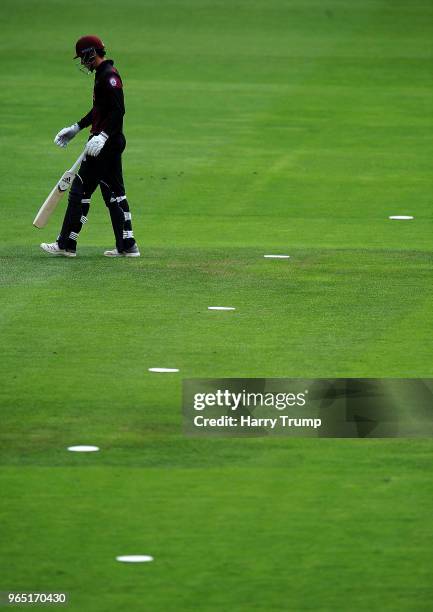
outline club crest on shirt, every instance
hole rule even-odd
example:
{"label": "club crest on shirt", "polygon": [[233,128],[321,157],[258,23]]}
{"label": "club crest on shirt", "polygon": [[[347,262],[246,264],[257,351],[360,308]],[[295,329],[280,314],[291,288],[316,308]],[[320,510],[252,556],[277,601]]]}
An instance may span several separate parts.
{"label": "club crest on shirt", "polygon": [[110,84],[114,87],[118,87],[119,86],[119,82],[118,81],[115,77],[111,77],[109,80]]}

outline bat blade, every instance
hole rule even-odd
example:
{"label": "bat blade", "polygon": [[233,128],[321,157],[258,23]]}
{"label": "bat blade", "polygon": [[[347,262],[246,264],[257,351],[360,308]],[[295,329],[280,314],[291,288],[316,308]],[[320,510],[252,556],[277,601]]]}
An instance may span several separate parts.
{"label": "bat blade", "polygon": [[70,186],[75,175],[75,173],[68,171],[63,174],[63,175],[48,196],[40,208],[33,222],[33,225],[38,228],[43,228],[47,223],[52,213],[53,213],[64,194]]}
{"label": "bat blade", "polygon": [[84,151],[74,164],[71,169],[65,172],[56,184],[40,208],[32,224],[37,228],[44,228],[50,217],[54,211],[65,192],[69,189],[76,174],[76,172],[84,156]]}

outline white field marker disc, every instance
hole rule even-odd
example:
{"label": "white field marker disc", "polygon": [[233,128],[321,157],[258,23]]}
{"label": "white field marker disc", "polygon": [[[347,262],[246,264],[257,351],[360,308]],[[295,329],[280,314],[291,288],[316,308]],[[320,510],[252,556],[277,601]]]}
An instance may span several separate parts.
{"label": "white field marker disc", "polygon": [[235,309],[234,307],[216,306],[210,306],[209,305],[208,310],[228,311],[234,311]]}
{"label": "white field marker disc", "polygon": [[289,259],[290,257],[289,255],[273,254],[266,254],[268,255],[264,255],[264,258],[284,259]]}
{"label": "white field marker disc", "polygon": [[414,218],[413,216],[401,215],[396,215],[392,216],[389,216],[389,219],[394,220],[413,220]]}
{"label": "white field marker disc", "polygon": [[149,372],[164,373],[174,373],[179,372],[179,369],[173,368],[167,368],[156,367],[152,368],[149,368],[148,370]]}
{"label": "white field marker disc", "polygon": [[90,445],[78,445],[76,446],[72,446],[68,447],[67,451],[78,452],[95,452],[100,450],[99,447]]}
{"label": "white field marker disc", "polygon": [[124,555],[120,556],[117,556],[116,559],[117,561],[127,563],[137,563],[150,562],[154,560],[155,559],[151,556],[147,555]]}

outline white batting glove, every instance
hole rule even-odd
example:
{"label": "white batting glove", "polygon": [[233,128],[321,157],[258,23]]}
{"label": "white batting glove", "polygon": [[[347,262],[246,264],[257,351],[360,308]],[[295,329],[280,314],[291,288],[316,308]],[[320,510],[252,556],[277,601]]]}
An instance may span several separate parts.
{"label": "white batting glove", "polygon": [[69,142],[80,130],[80,126],[76,123],[70,127],[66,127],[59,131],[54,140],[55,144],[61,147],[66,147]]}
{"label": "white batting glove", "polygon": [[100,134],[92,137],[88,142],[86,146],[86,153],[90,156],[94,157],[98,156],[108,138],[108,136],[105,132],[101,132]]}

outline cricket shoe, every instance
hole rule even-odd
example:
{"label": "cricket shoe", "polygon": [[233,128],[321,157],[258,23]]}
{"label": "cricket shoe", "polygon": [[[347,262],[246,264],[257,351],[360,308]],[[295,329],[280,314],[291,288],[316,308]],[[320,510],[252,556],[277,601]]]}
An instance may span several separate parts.
{"label": "cricket shoe", "polygon": [[140,257],[140,252],[137,244],[134,244],[131,248],[123,251],[119,252],[117,248],[111,249],[113,250],[108,250],[104,252],[104,256],[109,257]]}
{"label": "cricket shoe", "polygon": [[76,251],[69,251],[65,249],[61,249],[56,241],[52,243],[41,243],[40,246],[42,250],[51,255],[55,256],[76,257]]}

